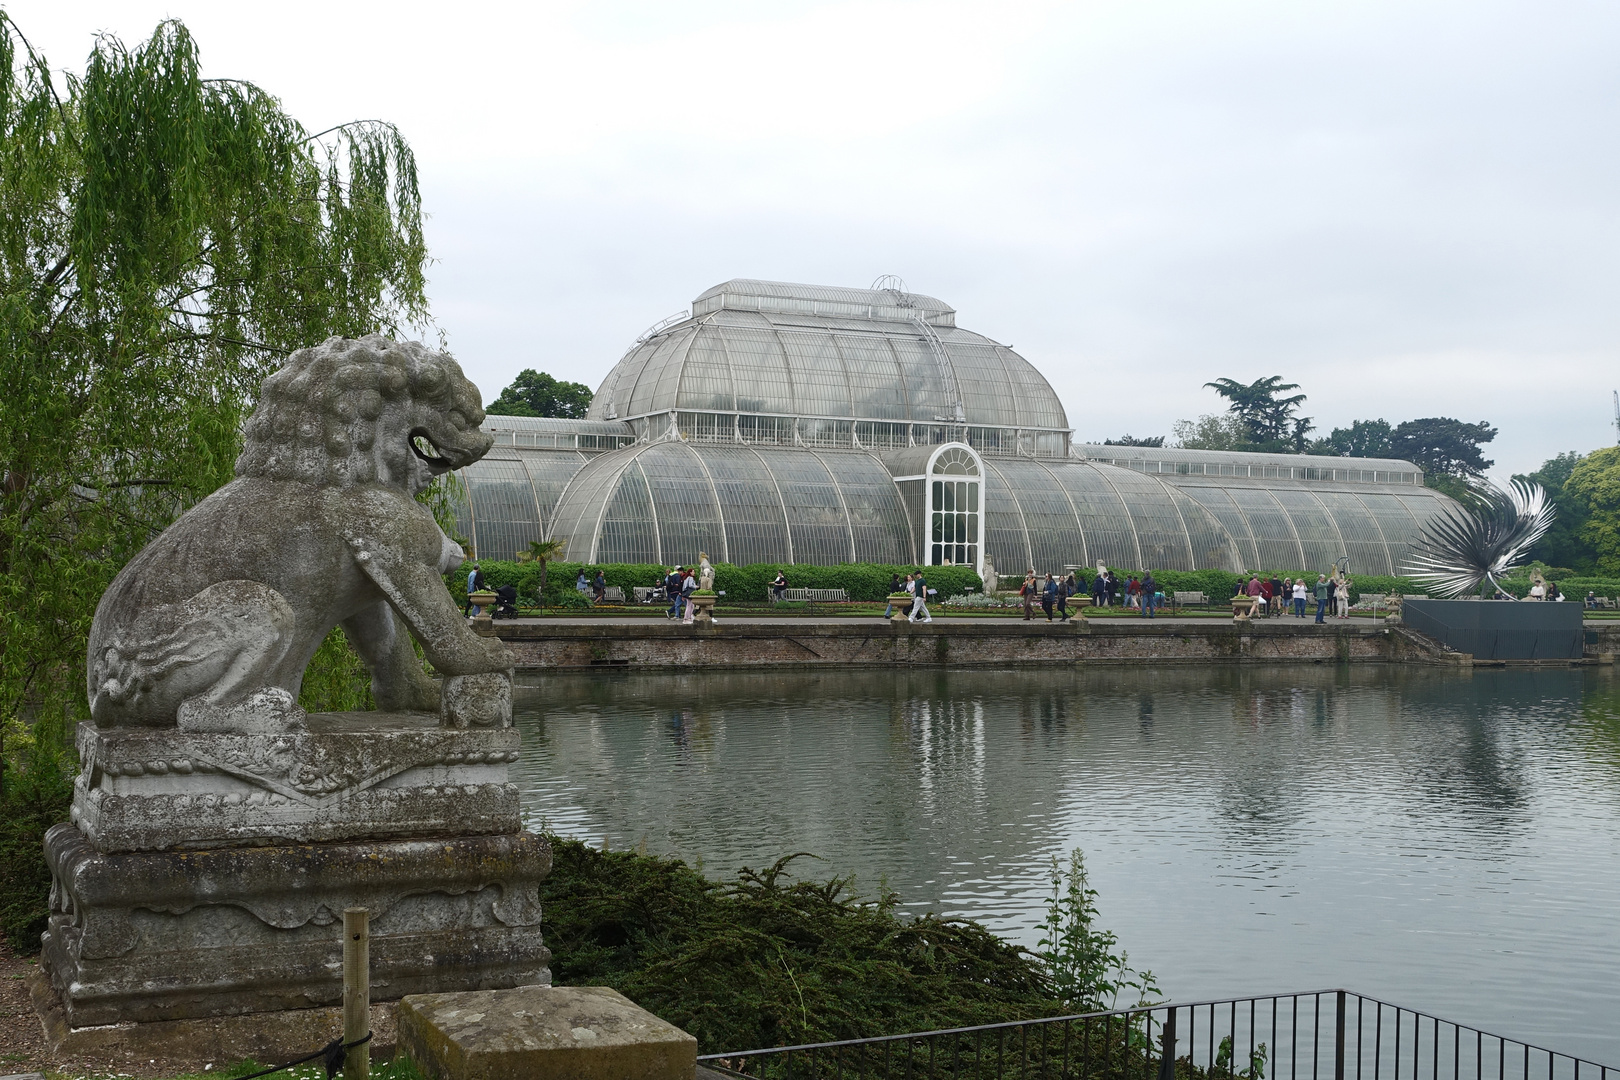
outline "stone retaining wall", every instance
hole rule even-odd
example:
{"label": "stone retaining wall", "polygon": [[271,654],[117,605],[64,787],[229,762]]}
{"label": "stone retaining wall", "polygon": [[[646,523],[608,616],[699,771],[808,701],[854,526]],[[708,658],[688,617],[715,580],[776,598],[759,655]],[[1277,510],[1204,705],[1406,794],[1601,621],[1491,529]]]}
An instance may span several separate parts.
{"label": "stone retaining wall", "polygon": [[518,657],[521,669],[690,668],[841,665],[846,666],[999,666],[1061,662],[1129,663],[1134,662],[1316,663],[1412,661],[1447,662],[1443,654],[1417,636],[1378,624],[1286,624],[1088,623],[1030,625],[1018,622],[978,624],[955,623],[893,627],[877,620],[846,623],[721,623],[705,627],[650,622],[646,625],[551,622],[523,625],[498,625],[498,634]]}

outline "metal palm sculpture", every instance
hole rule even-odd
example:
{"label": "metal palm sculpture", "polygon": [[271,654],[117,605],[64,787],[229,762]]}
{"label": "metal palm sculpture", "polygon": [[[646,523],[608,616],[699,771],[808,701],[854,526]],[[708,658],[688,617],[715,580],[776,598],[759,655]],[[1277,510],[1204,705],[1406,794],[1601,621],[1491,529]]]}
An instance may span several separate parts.
{"label": "metal palm sculpture", "polygon": [[1499,590],[1497,579],[1522,559],[1530,547],[1547,532],[1555,517],[1555,509],[1540,486],[1513,479],[1507,491],[1484,480],[1471,485],[1471,498],[1460,508],[1452,508],[1430,520],[1414,545],[1418,552],[1407,561],[1406,573],[1443,596],[1457,596],[1473,592],[1486,582]]}

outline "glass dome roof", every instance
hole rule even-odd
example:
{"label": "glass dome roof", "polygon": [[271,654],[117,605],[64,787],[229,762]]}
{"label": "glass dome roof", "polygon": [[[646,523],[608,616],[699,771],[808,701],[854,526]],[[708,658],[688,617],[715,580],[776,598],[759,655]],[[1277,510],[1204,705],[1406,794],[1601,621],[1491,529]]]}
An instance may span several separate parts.
{"label": "glass dome roof", "polygon": [[943,421],[1012,429],[1068,430],[1065,410],[1045,378],[1021,355],[981,335],[955,327],[955,311],[934,298],[892,290],[842,289],[737,279],[712,288],[695,300],[691,315],[639,340],[602,382],[587,416],[594,420],[624,420],[679,411],[712,412],[894,421]]}

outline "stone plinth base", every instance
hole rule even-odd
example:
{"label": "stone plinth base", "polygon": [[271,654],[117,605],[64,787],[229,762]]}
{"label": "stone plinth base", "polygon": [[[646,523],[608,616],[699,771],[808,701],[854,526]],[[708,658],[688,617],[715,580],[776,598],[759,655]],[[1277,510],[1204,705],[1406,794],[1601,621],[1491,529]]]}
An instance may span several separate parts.
{"label": "stone plinth base", "polygon": [[411,996],[401,1001],[397,1016],[399,1049],[410,1056],[424,1074],[437,1080],[693,1080],[696,1064],[696,1038],[660,1019],[609,988],[532,986],[508,990]]}
{"label": "stone plinth base", "polygon": [[341,912],[352,905],[371,912],[372,998],[391,1001],[407,994],[510,987],[549,982],[549,952],[541,945],[538,885],[550,868],[550,848],[541,838],[524,833],[444,839],[102,855],[71,825],[57,825],[45,835],[46,858],[53,875],[50,918],[41,956],[70,1028],[305,1009],[341,1003]]}
{"label": "stone plinth base", "polygon": [[[142,1023],[125,1023],[76,1028],[69,1026],[61,1000],[42,971],[30,978],[31,997],[53,1055],[114,1061],[124,1059],[143,1066],[155,1058],[169,1066],[227,1062],[249,1059],[275,1064],[305,1056],[341,1034],[343,1026],[341,1006]],[[372,1058],[379,1061],[391,1056],[395,1039],[395,1002],[374,1004],[371,1010]]]}
{"label": "stone plinth base", "polygon": [[518,792],[508,781],[508,765],[518,757],[520,734],[509,726],[469,726],[468,718],[497,712],[504,689],[509,716],[510,683],[504,677],[469,676],[445,691],[451,715],[356,712],[309,715],[308,730],[283,734],[219,734],[152,728],[100,729],[86,722],[77,730],[81,772],[75,783],[72,820],[101,852],[117,852],[518,832],[520,827]]}

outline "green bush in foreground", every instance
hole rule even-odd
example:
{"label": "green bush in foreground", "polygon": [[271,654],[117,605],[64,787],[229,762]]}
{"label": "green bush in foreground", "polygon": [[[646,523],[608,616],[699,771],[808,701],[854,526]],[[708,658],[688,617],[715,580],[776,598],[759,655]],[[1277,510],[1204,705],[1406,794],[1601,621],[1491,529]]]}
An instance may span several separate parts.
{"label": "green bush in foreground", "polygon": [[930,915],[912,919],[897,913],[892,892],[865,903],[850,896],[848,880],[789,881],[791,856],[762,871],[743,870],[732,884],[713,883],[680,861],[591,849],[579,841],[552,837],[554,867],[541,889],[546,943],[553,952],[553,977],[558,985],[610,985],[650,1011],[697,1036],[701,1054],[1055,1015],[1064,1011],[1038,959],[975,923]]}

